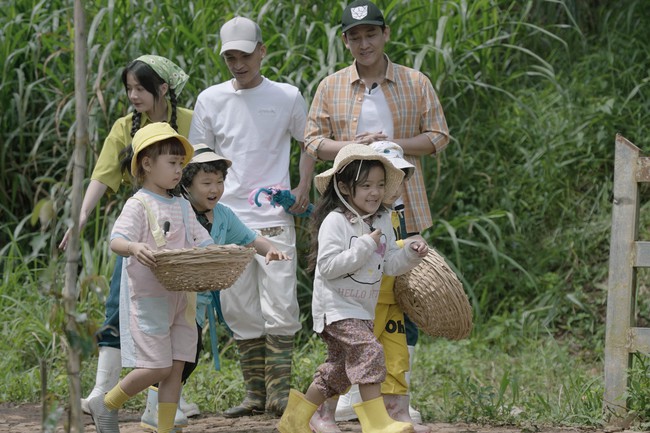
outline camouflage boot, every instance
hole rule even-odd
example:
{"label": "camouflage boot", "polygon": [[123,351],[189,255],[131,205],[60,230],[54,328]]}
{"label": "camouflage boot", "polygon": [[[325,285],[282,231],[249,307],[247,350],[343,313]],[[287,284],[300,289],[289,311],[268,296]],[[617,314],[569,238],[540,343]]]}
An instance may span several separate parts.
{"label": "camouflage boot", "polygon": [[274,414],[278,416],[282,415],[287,405],[291,381],[291,368],[293,344],[294,336],[266,335],[266,354],[265,377],[266,393],[267,397],[266,402],[266,410],[267,414]]}
{"label": "camouflage boot", "polygon": [[223,416],[227,418],[234,418],[264,413],[266,398],[265,377],[265,365],[266,339],[262,336],[261,338],[245,340],[237,340],[237,343],[240,355],[240,363],[242,370],[246,391],[246,395],[243,401],[237,406],[230,408],[223,412]]}

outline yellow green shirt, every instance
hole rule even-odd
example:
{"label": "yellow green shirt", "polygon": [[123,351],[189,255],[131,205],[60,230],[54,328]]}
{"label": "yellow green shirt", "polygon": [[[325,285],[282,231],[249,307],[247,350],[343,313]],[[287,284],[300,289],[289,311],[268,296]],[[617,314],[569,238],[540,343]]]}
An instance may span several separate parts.
{"label": "yellow green shirt", "polygon": [[[122,182],[131,183],[127,173],[123,173],[120,169],[120,152],[132,143],[131,130],[133,113],[130,113],[115,122],[104,142],[103,146],[91,177],[92,180],[96,180],[107,186],[113,193],[117,192]],[[177,122],[179,134],[188,137],[193,111],[188,109],[177,107]],[[142,127],[152,122],[146,113],[142,113],[141,122]],[[168,122],[171,122],[171,104],[168,100]]]}

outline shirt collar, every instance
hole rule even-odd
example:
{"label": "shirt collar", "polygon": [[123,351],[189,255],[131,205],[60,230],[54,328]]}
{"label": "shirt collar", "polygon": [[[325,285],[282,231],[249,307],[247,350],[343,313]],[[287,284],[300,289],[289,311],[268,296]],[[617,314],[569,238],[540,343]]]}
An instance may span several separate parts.
{"label": "shirt collar", "polygon": [[[395,75],[394,66],[387,55],[384,53],[384,57],[387,61],[386,80],[393,82],[395,82]],[[350,84],[354,83],[361,80],[356,66],[358,61],[354,60],[353,64],[349,69],[349,80]]]}
{"label": "shirt collar", "polygon": [[[142,113],[141,114],[141,127],[146,125],[150,123],[152,123],[151,119],[149,118],[146,112]],[[170,100],[166,100],[167,106],[167,123],[171,124],[171,117],[172,111],[171,106],[171,102]]]}

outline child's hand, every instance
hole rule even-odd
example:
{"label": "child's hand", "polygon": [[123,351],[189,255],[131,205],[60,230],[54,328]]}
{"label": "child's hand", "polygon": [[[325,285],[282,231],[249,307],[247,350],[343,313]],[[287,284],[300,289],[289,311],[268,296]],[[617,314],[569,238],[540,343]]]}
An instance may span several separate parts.
{"label": "child's hand", "polygon": [[380,246],[380,240],[382,233],[383,232],[379,229],[376,229],[368,235],[374,240],[378,247]]}
{"label": "child's hand", "polygon": [[150,268],[156,267],[156,260],[153,254],[149,247],[146,243],[131,242],[128,248],[130,255],[136,258],[141,264]]}
{"label": "child's hand", "polygon": [[272,261],[281,261],[288,260],[292,259],[285,253],[274,248],[268,251],[265,256],[266,262],[266,264],[268,264]]}
{"label": "child's hand", "polygon": [[424,242],[419,240],[415,240],[409,244],[409,246],[412,250],[416,252],[418,256],[419,257],[423,258],[427,256],[428,252],[428,245]]}

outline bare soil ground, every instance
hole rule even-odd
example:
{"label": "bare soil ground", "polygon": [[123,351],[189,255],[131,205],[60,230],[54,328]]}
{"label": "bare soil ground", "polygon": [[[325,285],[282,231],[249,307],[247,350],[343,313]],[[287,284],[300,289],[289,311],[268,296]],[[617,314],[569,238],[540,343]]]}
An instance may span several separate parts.
{"label": "bare soil ground", "polygon": [[[191,418],[189,426],[183,429],[184,433],[248,432],[253,433],[274,433],[278,419],[265,415],[235,419],[229,419],[213,414],[204,414],[198,417]],[[36,433],[41,431],[41,409],[39,405],[32,404],[20,405],[5,403],[0,405],[0,433]],[[603,430],[556,427],[549,427],[533,425],[524,428],[504,426],[488,426],[463,424],[429,423],[433,433],[569,433],[605,433]],[[125,410],[120,412],[120,428],[122,433],[141,433],[145,431],[139,424],[140,413]],[[350,432],[361,433],[361,428],[357,422],[347,422],[338,424],[342,431],[346,433]],[[90,417],[84,414],[85,433],[94,433],[95,429]],[[63,433],[64,429],[61,422],[56,432]]]}

